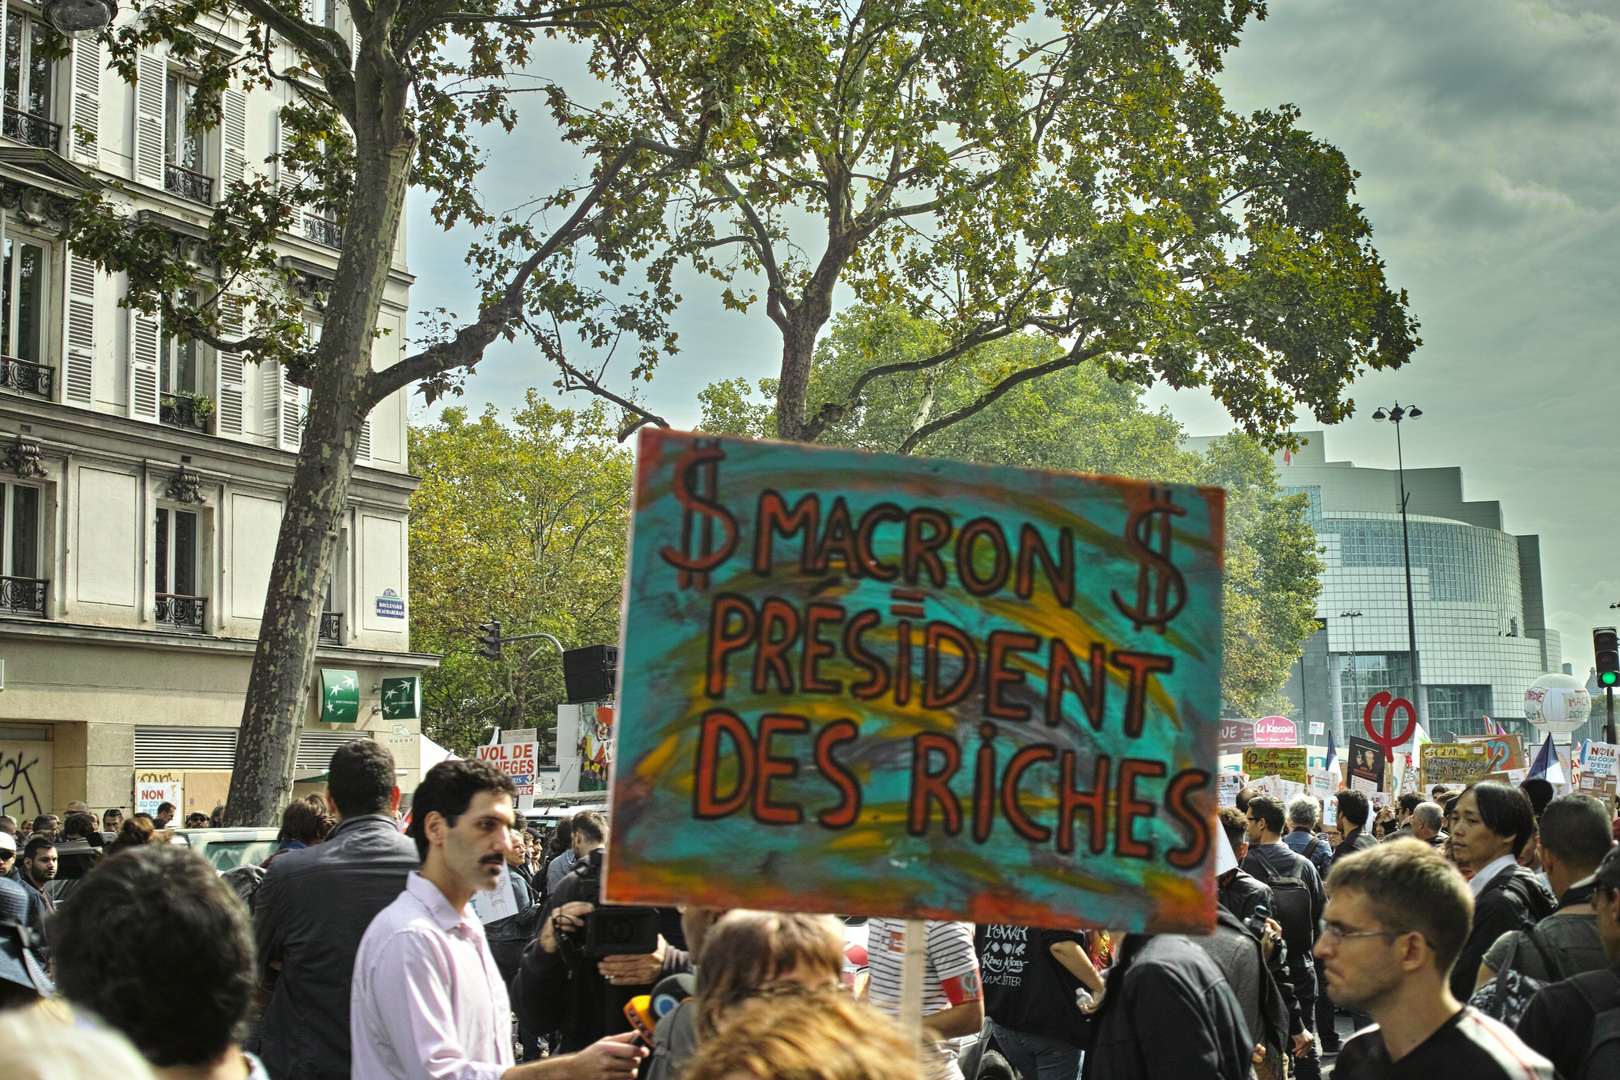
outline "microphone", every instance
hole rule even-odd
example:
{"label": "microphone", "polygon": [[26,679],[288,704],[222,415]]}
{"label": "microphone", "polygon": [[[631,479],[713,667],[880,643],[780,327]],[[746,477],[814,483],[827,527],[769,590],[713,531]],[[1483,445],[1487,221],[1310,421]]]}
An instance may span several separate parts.
{"label": "microphone", "polygon": [[624,1007],[624,1013],[640,1044],[651,1050],[656,1041],[655,1030],[658,1018],[653,1014],[651,995],[641,995],[631,999]]}

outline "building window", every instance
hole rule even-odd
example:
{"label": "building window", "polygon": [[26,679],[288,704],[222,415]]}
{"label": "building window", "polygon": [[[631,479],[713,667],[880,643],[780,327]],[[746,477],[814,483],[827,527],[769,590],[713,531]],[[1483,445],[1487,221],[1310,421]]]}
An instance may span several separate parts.
{"label": "building window", "polygon": [[7,20],[5,45],[4,136],[52,151],[59,150],[61,126],[52,121],[55,72],[55,65],[45,44],[46,28],[31,18],[14,11]]}
{"label": "building window", "polygon": [[5,481],[0,484],[0,541],[0,613],[44,618],[46,583],[41,574],[41,488]]}
{"label": "building window", "polygon": [[167,78],[164,123],[165,189],[182,197],[205,203],[211,203],[213,186],[207,154],[207,132],[188,123],[192,110],[192,86],[181,76],[172,74]]}
{"label": "building window", "polygon": [[157,621],[160,626],[187,632],[200,633],[204,628],[205,599],[198,595],[198,515],[193,512],[163,507],[158,509],[156,527],[155,590],[157,601]]}
{"label": "building window", "polygon": [[0,264],[0,388],[50,399],[52,395],[54,369],[42,363],[44,315],[47,310],[46,276],[49,250],[45,245],[14,237],[5,237]]}
{"label": "building window", "polygon": [[1492,712],[1492,688],[1488,685],[1467,686],[1431,686],[1426,688],[1430,724],[1434,732],[1448,732],[1463,736],[1491,734],[1486,730],[1484,718]]}
{"label": "building window", "polygon": [[1336,655],[1340,673],[1341,715],[1347,730],[1358,729],[1362,721],[1365,704],[1374,695],[1387,690],[1395,697],[1411,698],[1410,658],[1408,654],[1358,653]]}

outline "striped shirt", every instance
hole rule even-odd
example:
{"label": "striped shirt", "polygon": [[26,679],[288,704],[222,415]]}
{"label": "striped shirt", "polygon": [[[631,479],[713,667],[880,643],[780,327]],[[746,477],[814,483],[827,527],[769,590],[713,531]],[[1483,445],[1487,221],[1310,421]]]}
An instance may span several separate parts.
{"label": "striped shirt", "polygon": [[[927,943],[922,1012],[924,1019],[952,1007],[982,998],[978,960],[975,952],[973,923],[951,921],[930,921],[926,922]],[[906,930],[905,920],[874,918],[869,920],[867,950],[869,969],[868,1000],[873,1007],[891,1016],[899,1017]],[[961,1080],[962,1075],[955,1059],[969,1040],[965,1038],[935,1042],[936,1057],[924,1063],[934,1080]]]}

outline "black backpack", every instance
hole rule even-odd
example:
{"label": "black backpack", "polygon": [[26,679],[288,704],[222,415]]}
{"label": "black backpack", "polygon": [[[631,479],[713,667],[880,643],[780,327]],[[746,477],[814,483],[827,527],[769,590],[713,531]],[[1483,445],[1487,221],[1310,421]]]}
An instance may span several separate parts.
{"label": "black backpack", "polygon": [[1592,1032],[1580,1070],[1572,1080],[1595,1080],[1620,1076],[1620,978],[1610,969],[1576,975],[1567,982],[1594,1012]]}
{"label": "black backpack", "polygon": [[1265,867],[1268,875],[1265,883],[1272,889],[1274,905],[1273,916],[1281,927],[1291,957],[1309,957],[1314,945],[1316,927],[1312,912],[1312,894],[1306,882],[1296,875],[1281,874],[1263,852],[1255,847],[1250,850]]}

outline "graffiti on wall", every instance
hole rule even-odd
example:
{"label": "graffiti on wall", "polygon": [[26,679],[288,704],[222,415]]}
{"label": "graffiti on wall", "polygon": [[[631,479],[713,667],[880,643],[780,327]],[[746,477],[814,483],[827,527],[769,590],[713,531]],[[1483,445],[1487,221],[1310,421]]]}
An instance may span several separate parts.
{"label": "graffiti on wall", "polygon": [[51,790],[51,776],[50,743],[0,743],[0,811],[21,821],[48,812]]}

